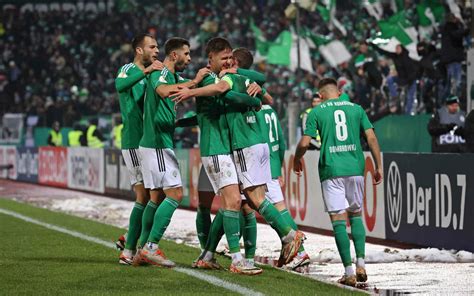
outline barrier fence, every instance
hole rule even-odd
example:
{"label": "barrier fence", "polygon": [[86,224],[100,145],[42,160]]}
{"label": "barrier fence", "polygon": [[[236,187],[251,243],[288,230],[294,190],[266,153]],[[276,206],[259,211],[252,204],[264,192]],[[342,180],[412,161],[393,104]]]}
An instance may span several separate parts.
{"label": "barrier fence", "polygon": [[[363,209],[363,217],[368,237],[391,240],[422,246],[461,250],[474,251],[474,169],[474,154],[382,153],[384,180],[380,185],[372,185],[375,165],[370,153],[366,153],[365,186],[365,195]],[[134,196],[130,186],[129,177],[120,151],[112,149],[71,148],[57,147],[19,148],[12,146],[0,146],[0,167],[12,165],[11,169],[0,170],[0,177],[20,181],[81,190],[116,196],[133,200]],[[298,178],[292,171],[293,151],[287,151],[283,167],[285,185],[282,189],[288,209],[298,225],[321,230],[333,230],[330,221],[324,209],[317,167],[319,152],[309,151],[304,159],[304,175]],[[201,163],[198,149],[176,151],[183,183],[184,195],[181,207],[196,208],[198,204],[197,182]],[[213,205],[214,210],[219,208],[221,199],[217,198]]]}

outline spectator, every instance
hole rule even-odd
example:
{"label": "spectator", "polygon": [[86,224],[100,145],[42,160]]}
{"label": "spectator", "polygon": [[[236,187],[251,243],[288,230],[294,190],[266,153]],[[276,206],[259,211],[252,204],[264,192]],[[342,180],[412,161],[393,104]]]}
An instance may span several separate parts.
{"label": "spectator", "polygon": [[394,53],[385,52],[385,54],[393,60],[397,74],[396,76],[391,75],[387,79],[390,95],[392,98],[405,99],[403,98],[398,98],[399,94],[397,87],[406,87],[406,98],[405,102],[401,102],[405,107],[404,114],[413,115],[414,113],[414,106],[416,94],[416,87],[417,89],[416,81],[418,77],[418,63],[410,58],[407,50],[402,45],[398,44],[396,47],[396,52]]}
{"label": "spectator", "polygon": [[84,135],[84,129],[79,123],[75,123],[73,127],[73,130],[69,131],[68,136],[68,143],[70,147],[88,146],[87,145],[87,143],[86,139]]}
{"label": "spectator", "polygon": [[465,122],[465,112],[459,109],[459,98],[456,96],[450,96],[446,101],[446,105],[438,110],[432,117],[428,125],[428,130],[432,138],[432,152],[451,152],[456,153],[463,152],[463,148],[465,141],[460,134],[459,128],[462,132]]}
{"label": "spectator", "polygon": [[57,147],[62,146],[62,135],[60,131],[60,125],[58,121],[55,121],[53,124],[48,137],[47,142],[49,146],[55,146]]}
{"label": "spectator", "polygon": [[441,41],[441,63],[446,66],[447,74],[444,95],[447,96],[450,94],[457,95],[461,95],[461,77],[462,75],[461,62],[465,60],[466,56],[464,52],[463,41],[464,36],[469,33],[469,29],[464,27],[464,24],[457,18],[453,14],[449,14],[446,24],[442,28],[441,32],[442,36]]}
{"label": "spectator", "polygon": [[102,134],[97,128],[98,123],[98,119],[94,118],[89,120],[89,125],[86,132],[87,146],[91,148],[102,148],[105,146],[104,143],[105,139]]}
{"label": "spectator", "polygon": [[469,114],[467,116],[465,122],[464,127],[461,127],[456,130],[456,134],[460,135],[461,136],[465,139],[465,152],[472,153],[474,153],[474,110],[471,110]]}
{"label": "spectator", "polygon": [[417,43],[417,53],[421,56],[420,65],[420,76],[424,77],[423,81],[422,94],[423,102],[428,112],[431,113],[440,106],[440,99],[442,95],[443,86],[442,83],[443,74],[440,68],[440,55],[437,51],[434,45],[424,42]]}

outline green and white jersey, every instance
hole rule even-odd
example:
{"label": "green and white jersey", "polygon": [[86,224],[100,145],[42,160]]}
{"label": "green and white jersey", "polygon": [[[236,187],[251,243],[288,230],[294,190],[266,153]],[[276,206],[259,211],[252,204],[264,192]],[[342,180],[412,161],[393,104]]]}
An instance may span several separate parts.
{"label": "green and white jersey", "polygon": [[328,100],[315,107],[308,116],[306,127],[304,134],[312,137],[316,137],[317,133],[314,131],[318,130],[322,141],[319,163],[319,172],[321,181],[332,178],[346,176],[363,176],[365,165],[365,161],[360,142],[360,132],[369,129],[373,127],[362,107],[356,104],[337,98]]}
{"label": "green and white jersey", "polygon": [[275,111],[271,106],[267,105],[263,105],[261,109],[257,114],[257,119],[261,127],[261,130],[264,137],[269,146],[271,171],[272,179],[275,179],[282,175],[281,171],[282,163],[283,163],[286,146],[282,129],[277,115]]}
{"label": "green and white jersey", "polygon": [[161,98],[156,91],[156,88],[163,84],[170,85],[185,82],[186,80],[175,73],[173,73],[166,68],[162,69],[164,70],[152,72],[149,76],[146,91],[145,103],[144,104],[143,135],[140,142],[140,146],[148,148],[162,149],[167,148],[173,148],[173,139],[175,127],[176,114],[175,109],[175,103],[169,98]]}
{"label": "green and white jersey", "polygon": [[[265,142],[261,129],[257,120],[257,112],[252,108],[241,106],[226,104],[225,109],[227,122],[229,126],[231,143],[232,150],[241,149]],[[254,82],[247,78],[247,77],[236,74],[227,74],[221,79],[230,85],[231,90],[241,93],[247,93],[247,86]]]}
{"label": "green and white jersey", "polygon": [[143,132],[143,110],[145,93],[147,78],[141,69],[132,62],[121,67],[118,72],[115,80],[115,84],[118,95],[123,125],[121,145],[122,149],[137,149]]}
{"label": "green and white jersey", "polygon": [[[225,116],[224,101],[220,96],[213,96],[209,97],[196,97],[196,111],[198,123],[200,130],[200,150],[201,156],[207,156],[229,154],[231,153],[229,131]],[[199,84],[198,87],[203,87],[209,85],[218,83],[220,80],[215,73],[211,73],[204,78]]]}

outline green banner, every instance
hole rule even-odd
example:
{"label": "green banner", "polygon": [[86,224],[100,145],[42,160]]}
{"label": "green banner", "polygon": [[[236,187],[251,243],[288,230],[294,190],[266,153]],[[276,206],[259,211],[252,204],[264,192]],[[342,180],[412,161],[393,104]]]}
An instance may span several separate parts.
{"label": "green banner", "polygon": [[382,152],[431,152],[431,138],[427,130],[427,126],[431,116],[430,114],[426,114],[422,115],[413,116],[405,115],[395,115],[387,116],[374,123],[376,133]]}

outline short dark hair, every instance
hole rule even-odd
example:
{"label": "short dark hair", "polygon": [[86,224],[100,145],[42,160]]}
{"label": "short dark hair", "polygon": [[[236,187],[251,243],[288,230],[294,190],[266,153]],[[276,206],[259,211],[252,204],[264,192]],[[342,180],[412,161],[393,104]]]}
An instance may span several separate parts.
{"label": "short dark hair", "polygon": [[190,45],[189,41],[183,38],[179,37],[172,37],[166,41],[164,45],[165,51],[165,55],[167,55],[171,54],[171,52],[175,50],[180,49],[185,45],[188,45],[186,46],[190,47]]}
{"label": "short dark hair", "polygon": [[242,47],[240,47],[233,50],[233,57],[238,61],[239,67],[245,69],[249,69],[253,63],[253,56],[251,52],[246,48]]}
{"label": "short dark hair", "polygon": [[329,85],[335,85],[333,86],[337,87],[337,81],[333,78],[324,78],[319,82],[318,87],[319,91],[320,90],[326,86]]}
{"label": "short dark hair", "polygon": [[211,39],[207,42],[206,49],[206,55],[209,55],[210,53],[214,53],[222,51],[228,49],[232,50],[232,47],[230,43],[227,39],[220,37],[215,37]]}
{"label": "short dark hair", "polygon": [[137,47],[139,47],[143,46],[144,39],[147,37],[149,37],[153,39],[155,39],[151,34],[145,33],[141,33],[137,35],[132,39],[132,47],[134,52]]}

